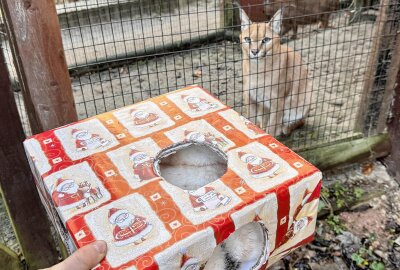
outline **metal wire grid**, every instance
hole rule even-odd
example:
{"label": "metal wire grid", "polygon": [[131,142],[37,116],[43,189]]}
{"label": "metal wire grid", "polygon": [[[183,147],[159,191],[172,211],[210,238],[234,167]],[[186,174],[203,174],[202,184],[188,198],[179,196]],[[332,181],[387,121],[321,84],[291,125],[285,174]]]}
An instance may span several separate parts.
{"label": "metal wire grid", "polygon": [[[226,25],[226,13],[238,14],[236,7],[223,5],[230,1],[206,0],[176,0],[168,1],[154,0],[150,1],[100,0],[88,0],[57,5],[64,45],[71,76],[79,117],[81,119],[127,105],[192,84],[200,84],[236,110],[243,113],[243,87],[241,42],[238,38],[238,24]],[[281,139],[295,150],[314,147],[359,135],[354,128],[364,81],[373,37],[373,21],[365,20],[349,25],[343,9],[332,13],[330,21],[335,28],[317,32],[317,25],[307,25],[300,27],[298,39],[289,41],[288,45],[302,54],[303,60],[308,66],[312,83],[309,89],[313,99],[311,112],[304,127],[295,131],[290,137]],[[379,68],[375,80],[382,85],[382,89],[376,90],[368,111],[369,119],[376,119],[380,109],[381,99],[386,76],[384,68]],[[26,134],[30,133],[21,95],[16,91],[16,97]],[[372,16],[378,12],[365,7],[365,16]],[[4,52],[11,60],[11,53],[8,45],[3,45]],[[14,70],[11,64],[10,73],[18,86]],[[372,128],[372,122],[368,121],[365,128]],[[7,38],[2,34],[3,44],[7,44]],[[178,19],[178,25],[172,24],[174,18]],[[253,5],[253,8],[263,8],[263,5]],[[156,26],[156,20],[163,27]],[[205,22],[202,26],[199,21]]]}
{"label": "metal wire grid", "polygon": [[[58,13],[65,18],[62,28],[64,44],[68,44],[67,36],[77,32],[82,40],[91,40],[92,43],[75,44],[71,41],[71,47],[66,47],[66,54],[70,53],[74,58],[67,58],[70,67],[71,76],[78,112],[81,119],[130,104],[192,84],[200,84],[209,90],[240,113],[243,107],[243,89],[241,41],[237,37],[237,25],[227,26],[223,24],[206,24],[205,31],[189,27],[189,40],[185,43],[179,29],[175,29],[178,34],[158,33],[162,44],[142,51],[126,47],[125,55],[111,51],[102,58],[99,51],[90,62],[84,51],[106,44],[98,44],[105,40],[93,41],[93,33],[98,30],[104,36],[111,33],[104,31],[107,24],[113,26],[126,22],[143,22],[154,18],[166,20],[174,16],[181,18],[194,15],[200,20],[205,17],[217,17],[233,8],[225,8],[221,5],[222,1],[198,0],[185,2],[179,1],[174,4],[168,1],[150,1],[146,4],[151,8],[143,8],[136,14],[130,5],[128,11],[118,4],[130,1],[95,0],[57,5]],[[311,72],[309,78],[314,82],[309,90],[313,96],[312,110],[305,127],[295,131],[285,142],[296,150],[317,146],[357,136],[353,129],[360,100],[366,70],[372,42],[374,21],[363,21],[348,25],[343,9],[331,14],[331,22],[336,28],[315,33],[316,25],[300,26],[299,38],[287,43],[301,53]],[[365,128],[375,128],[378,117],[387,75],[387,69],[391,56],[388,52],[382,50],[383,64],[376,69],[375,82],[381,87],[375,88],[369,106]],[[8,39],[2,27],[0,28],[0,46],[6,58],[22,123],[26,134],[31,134],[18,83]],[[0,199],[0,210],[1,222],[0,241],[19,253],[17,243],[3,205]],[[86,9],[100,7],[106,15],[111,2],[113,3],[112,11],[129,16],[120,20],[96,13],[86,14],[89,18],[84,25],[83,20],[75,13]],[[145,42],[158,36],[150,31],[147,36],[132,36],[128,39],[110,41],[108,45],[116,47],[133,41],[133,45]],[[165,37],[172,37],[172,46],[167,46]],[[366,14],[372,15],[378,13],[365,7]],[[132,26],[127,29],[133,33],[137,30]],[[90,24],[97,17],[98,21],[95,29],[96,23]],[[0,26],[4,24],[0,13]],[[206,38],[198,36],[204,31]],[[392,20],[392,25],[396,24],[399,20]],[[76,59],[84,59],[79,65]],[[206,8],[198,11],[201,4]],[[144,1],[135,1],[140,6]],[[392,12],[397,12],[393,7],[389,7]],[[62,15],[63,11],[71,13]],[[64,23],[72,23],[70,27]]]}
{"label": "metal wire grid", "polygon": [[[65,50],[71,71],[72,83],[80,119],[130,104],[192,84],[200,84],[236,110],[242,113],[243,100],[242,54],[237,34],[238,25],[225,26],[223,16],[229,11],[238,12],[235,7],[224,7],[223,1],[200,0],[186,1],[135,1],[128,6],[125,1],[84,1],[58,6],[58,12],[65,17],[61,23]],[[305,126],[297,130],[288,138],[282,140],[296,150],[323,145],[360,135],[354,129],[363,85],[372,43],[374,21],[365,20],[349,25],[345,10],[343,9],[332,13],[330,23],[336,28],[323,30],[318,30],[316,24],[300,26],[298,39],[289,41],[288,45],[300,53],[310,72],[312,103],[312,109]],[[377,10],[372,10],[367,6],[363,15],[372,17],[377,14]],[[174,17],[179,19],[178,27],[172,29]],[[371,107],[370,113],[375,115],[378,108]],[[71,37],[78,37],[79,43],[75,45]],[[376,74],[376,80],[381,80],[382,74]],[[163,24],[161,28],[155,24],[156,20]],[[253,5],[253,8],[263,8],[263,5]],[[110,38],[96,39],[99,35]],[[92,55],[92,48],[96,48],[96,54]],[[199,22],[201,21],[207,22],[203,27]],[[62,12],[71,12],[68,16]]]}

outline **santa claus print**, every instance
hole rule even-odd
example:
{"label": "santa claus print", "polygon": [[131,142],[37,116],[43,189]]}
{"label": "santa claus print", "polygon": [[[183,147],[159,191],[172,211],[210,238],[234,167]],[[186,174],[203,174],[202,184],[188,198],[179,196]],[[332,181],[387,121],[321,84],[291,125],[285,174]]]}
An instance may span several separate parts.
{"label": "santa claus print", "polygon": [[132,109],[130,112],[131,117],[133,118],[133,122],[136,127],[152,127],[157,125],[161,120],[161,118],[156,113],[146,112],[145,110],[137,109]]}
{"label": "santa claus print", "polygon": [[54,189],[52,193],[52,198],[56,206],[57,207],[62,210],[67,210],[75,208],[79,209],[87,206],[98,201],[99,199],[103,197],[99,188],[92,188],[90,184],[86,180],[78,185],[73,179],[63,178],[60,174],[56,180]]}
{"label": "santa claus print", "polygon": [[203,133],[196,131],[185,130],[184,132],[185,140],[190,141],[192,141],[200,143],[207,143],[223,148],[228,145],[228,143],[224,138],[215,136],[215,135],[209,132],[205,133]]}
{"label": "santa claus print", "polygon": [[286,234],[283,238],[281,244],[281,245],[284,244],[300,232],[304,230],[307,226],[309,224],[310,224],[313,219],[312,215],[308,216],[301,216],[300,213],[302,210],[305,204],[309,203],[310,198],[312,193],[310,190],[306,189],[303,195],[301,203],[299,205],[294,212],[293,217],[293,221]]}
{"label": "santa claus print", "polygon": [[267,177],[271,178],[277,175],[280,168],[280,165],[270,160],[272,159],[259,157],[249,153],[246,153],[242,151],[241,150],[238,154],[238,155],[241,161],[247,164],[247,168],[251,176],[255,178],[260,178]]}
{"label": "santa claus print", "polygon": [[130,150],[129,158],[133,163],[133,172],[140,180],[140,182],[156,178],[159,176],[154,172],[154,159],[150,157],[147,153],[140,151],[133,147],[131,147],[131,152]]}
{"label": "santa claus print", "polygon": [[74,128],[76,129],[72,129],[71,134],[72,136],[75,140],[76,149],[79,151],[93,150],[102,147],[104,147],[112,143],[108,140],[103,139],[100,135],[91,133],[87,130],[83,129],[78,129]]}
{"label": "santa claus print", "polygon": [[181,252],[182,256],[180,266],[180,270],[198,270],[200,269],[199,260],[193,257],[188,256],[184,250],[182,251]]}
{"label": "santa claus print", "polygon": [[246,126],[250,132],[251,132],[255,135],[260,135],[264,134],[264,131],[262,130],[253,123],[246,118],[242,116],[240,116],[240,118]]}
{"label": "santa claus print", "polygon": [[196,96],[186,95],[182,95],[181,97],[183,100],[188,106],[190,110],[194,112],[201,111],[206,111],[217,108],[219,106],[218,105],[207,100],[205,98],[201,98]]}
{"label": "santa claus print", "polygon": [[108,219],[111,224],[115,226],[113,230],[113,241],[115,245],[119,247],[134,243],[135,245],[139,244],[147,239],[152,230],[153,225],[148,222],[147,219],[138,215],[135,215],[124,209],[110,208],[108,215]]}
{"label": "santa claus print", "polygon": [[194,211],[196,212],[216,209],[217,208],[223,205],[228,205],[231,200],[231,198],[227,196],[221,194],[211,187],[202,187],[198,189],[193,191],[187,191],[188,195],[189,193],[189,198]]}

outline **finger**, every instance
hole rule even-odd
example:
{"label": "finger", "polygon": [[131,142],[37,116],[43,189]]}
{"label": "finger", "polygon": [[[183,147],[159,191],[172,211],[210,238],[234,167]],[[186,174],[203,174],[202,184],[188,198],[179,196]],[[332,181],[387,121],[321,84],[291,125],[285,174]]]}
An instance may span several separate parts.
{"label": "finger", "polygon": [[72,270],[70,269],[79,270],[89,270],[95,267],[104,257],[106,253],[107,247],[105,241],[97,241],[92,243],[81,248],[72,254],[72,255],[62,262],[50,268],[50,270]]}

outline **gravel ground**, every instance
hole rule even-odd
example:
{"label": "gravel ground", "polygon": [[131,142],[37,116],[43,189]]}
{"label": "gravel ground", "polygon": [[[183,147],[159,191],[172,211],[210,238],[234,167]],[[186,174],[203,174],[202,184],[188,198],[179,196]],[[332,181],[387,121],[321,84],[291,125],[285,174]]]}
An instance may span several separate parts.
{"label": "gravel ground", "polygon": [[[242,74],[240,45],[236,42],[224,41],[217,43],[210,43],[199,48],[187,49],[170,54],[164,53],[118,67],[79,76],[73,77],[72,81],[79,117],[83,118],[114,109],[191,84],[199,84],[210,90],[224,102],[240,112],[242,105]],[[333,16],[331,24],[334,28],[321,31],[315,25],[303,27],[299,32],[299,38],[288,43],[302,54],[304,60],[308,65],[312,82],[311,88],[313,101],[312,109],[304,127],[296,132],[286,141],[292,148],[297,149],[325,143],[352,136],[364,80],[364,76],[372,41],[372,33],[374,22],[370,20],[365,20],[348,26],[345,14],[341,12]],[[370,11],[370,16],[375,12]]]}
{"label": "gravel ground", "polygon": [[3,199],[0,197],[0,229],[1,227],[0,234],[0,243],[1,243],[8,247],[19,255],[21,255],[21,251],[15,235],[8,215],[5,207]]}
{"label": "gravel ground", "polygon": [[[342,209],[318,221],[315,241],[297,250],[272,267],[273,270],[284,269],[340,270],[352,269],[356,270],[365,269],[377,270],[390,269],[400,269],[400,186],[387,173],[384,165],[378,162],[359,165],[355,164],[324,175],[324,185],[323,192],[325,201],[334,206],[341,205]],[[356,197],[360,198],[361,202],[352,206],[348,203]],[[324,209],[324,204],[320,204],[320,209]]]}

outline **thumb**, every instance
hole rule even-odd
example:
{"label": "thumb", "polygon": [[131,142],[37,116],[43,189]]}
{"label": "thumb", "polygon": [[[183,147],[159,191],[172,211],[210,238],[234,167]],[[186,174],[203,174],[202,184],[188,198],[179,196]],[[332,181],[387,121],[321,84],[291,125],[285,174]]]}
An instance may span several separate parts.
{"label": "thumb", "polygon": [[72,270],[70,269],[79,270],[89,270],[95,267],[104,257],[106,253],[107,247],[106,243],[103,241],[96,241],[79,249],[76,251],[64,261],[46,270]]}

